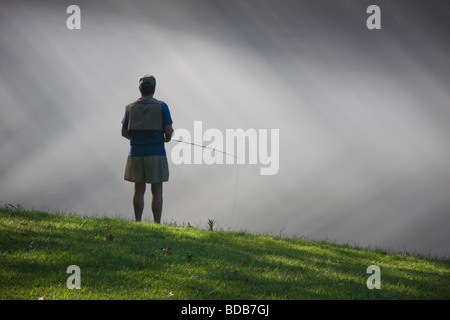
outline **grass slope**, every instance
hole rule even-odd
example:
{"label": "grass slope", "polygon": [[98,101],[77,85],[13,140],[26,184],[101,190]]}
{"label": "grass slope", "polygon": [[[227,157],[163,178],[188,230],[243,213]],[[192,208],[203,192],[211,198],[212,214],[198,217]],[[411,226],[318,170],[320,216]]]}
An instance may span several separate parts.
{"label": "grass slope", "polygon": [[[109,218],[86,218],[8,208],[0,209],[0,299],[190,299],[194,300],[215,299],[381,299],[449,299],[449,261],[333,244],[242,233],[202,230],[195,228],[141,223]],[[366,283],[369,276],[366,272],[369,265],[378,265],[381,270],[381,289],[368,290]],[[78,265],[81,271],[81,289],[68,290],[66,283],[70,275],[66,269],[71,265]]]}

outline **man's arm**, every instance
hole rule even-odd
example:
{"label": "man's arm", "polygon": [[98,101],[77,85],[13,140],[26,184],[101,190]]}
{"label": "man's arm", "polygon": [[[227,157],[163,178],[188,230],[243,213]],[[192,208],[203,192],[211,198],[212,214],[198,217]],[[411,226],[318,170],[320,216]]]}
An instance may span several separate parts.
{"label": "man's arm", "polygon": [[169,142],[171,139],[174,131],[172,125],[168,125],[164,126],[164,140],[165,142]]}
{"label": "man's arm", "polygon": [[127,129],[123,128],[122,127],[121,132],[122,136],[125,138],[129,140],[130,138],[129,131]]}

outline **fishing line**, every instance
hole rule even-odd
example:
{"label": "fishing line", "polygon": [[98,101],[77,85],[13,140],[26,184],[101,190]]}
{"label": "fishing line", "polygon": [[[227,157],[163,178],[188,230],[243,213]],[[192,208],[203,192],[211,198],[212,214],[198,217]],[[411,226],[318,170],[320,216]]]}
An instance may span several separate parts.
{"label": "fishing line", "polygon": [[[226,155],[231,156],[237,159],[238,159],[238,157],[232,154],[227,153],[222,150],[217,149],[206,146],[199,144],[194,143],[189,141],[185,141],[176,139],[171,139],[171,140],[183,143],[188,144],[206,149],[209,149],[214,151],[215,152],[219,152]],[[239,163],[237,163],[237,170],[235,184],[232,215],[229,228],[230,227],[231,227],[234,217],[236,209],[237,193],[237,189],[239,177]],[[172,182],[172,183],[176,181],[181,173],[182,167],[181,167],[179,172],[176,178]],[[183,167],[183,162],[182,165]]]}
{"label": "fishing line", "polygon": [[178,178],[180,175],[184,164],[182,163],[181,163],[179,171],[176,177],[174,178],[176,179],[171,180],[168,182],[166,183],[170,184],[174,183]]}
{"label": "fishing line", "polygon": [[237,190],[239,175],[239,169],[240,165],[238,163],[237,165],[237,171],[235,185],[235,189],[233,205],[232,217],[231,218],[230,225],[229,227],[231,228],[235,212],[236,203],[237,195]]}

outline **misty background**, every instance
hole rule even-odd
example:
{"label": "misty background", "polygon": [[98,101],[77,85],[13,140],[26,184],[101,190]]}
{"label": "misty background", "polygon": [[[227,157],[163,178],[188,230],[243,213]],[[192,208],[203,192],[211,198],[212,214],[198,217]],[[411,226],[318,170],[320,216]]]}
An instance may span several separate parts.
{"label": "misty background", "polygon": [[[203,121],[203,129],[280,129],[280,169],[276,176],[259,175],[260,165],[175,165],[170,162],[170,153],[176,142],[166,143],[171,179],[164,185],[163,222],[206,227],[208,219],[214,219],[217,228],[285,236],[296,236],[449,257],[450,197],[450,41],[450,3],[443,1],[330,1],[217,0],[113,1],[22,1],[0,2],[0,205],[20,204],[24,207],[90,216],[134,217],[132,206],[133,184],[122,180],[129,142],[119,135],[125,106],[139,97],[138,80],[142,74],[151,73],[158,79],[155,97],[167,102],[176,128],[192,130],[195,119]],[[381,30],[366,29],[367,7],[373,3],[381,7]],[[81,8],[81,30],[68,30],[66,8],[73,3]],[[150,191],[148,187],[143,220],[152,221]]]}

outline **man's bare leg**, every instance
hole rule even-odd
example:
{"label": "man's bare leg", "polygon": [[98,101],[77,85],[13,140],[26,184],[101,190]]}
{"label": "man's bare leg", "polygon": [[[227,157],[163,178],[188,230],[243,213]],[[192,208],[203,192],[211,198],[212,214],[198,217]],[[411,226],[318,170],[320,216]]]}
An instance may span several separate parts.
{"label": "man's bare leg", "polygon": [[163,200],[162,193],[163,195],[163,188],[162,183],[153,183],[152,185],[151,183],[152,199],[152,210],[154,218],[154,222],[159,224],[161,219]]}
{"label": "man's bare leg", "polygon": [[135,216],[136,221],[141,221],[143,211],[144,207],[144,196],[146,188],[146,184],[144,183],[135,183],[135,191],[133,199],[133,203]]}

